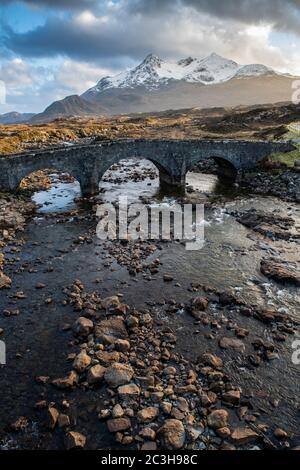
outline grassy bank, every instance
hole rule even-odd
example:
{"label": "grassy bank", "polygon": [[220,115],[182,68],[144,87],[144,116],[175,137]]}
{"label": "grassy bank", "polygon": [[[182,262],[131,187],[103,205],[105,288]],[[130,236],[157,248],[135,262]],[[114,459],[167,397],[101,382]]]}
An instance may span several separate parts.
{"label": "grassy bank", "polygon": [[270,156],[269,159],[270,160],[274,162],[278,162],[284,164],[289,168],[293,168],[296,161],[300,159],[300,144],[296,145],[297,148],[293,151],[286,153],[277,153]]}

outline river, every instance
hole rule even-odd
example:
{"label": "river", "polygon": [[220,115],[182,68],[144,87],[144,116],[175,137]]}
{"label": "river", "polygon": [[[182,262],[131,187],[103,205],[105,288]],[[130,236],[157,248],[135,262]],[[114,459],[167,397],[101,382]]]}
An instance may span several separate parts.
{"label": "river", "polygon": [[[2,371],[3,404],[0,412],[2,421],[9,423],[19,416],[30,416],[30,425],[25,433],[3,438],[2,448],[61,448],[60,434],[41,430],[33,403],[43,398],[62,404],[62,398],[57,391],[39,385],[32,379],[37,376],[60,376],[70,369],[65,357],[73,350],[72,336],[64,325],[71,325],[75,315],[70,306],[63,306],[63,288],[80,279],[88,292],[98,288],[104,297],[120,292],[128,305],[142,310],[147,305],[165,304],[171,301],[185,303],[191,299],[193,283],[219,290],[232,289],[239,298],[252,305],[274,308],[300,320],[300,302],[299,289],[290,285],[281,285],[264,277],[259,268],[262,256],[284,257],[292,261],[299,257],[299,245],[291,241],[267,239],[242,225],[230,213],[237,211],[257,210],[265,213],[288,215],[300,226],[300,207],[275,198],[243,194],[230,183],[220,183],[216,175],[191,172],[187,175],[188,197],[200,202],[208,201],[213,194],[216,198],[205,209],[205,245],[200,251],[187,251],[181,241],[158,242],[157,249],[146,261],[160,257],[160,272],[151,276],[143,271],[131,277],[126,266],[118,261],[109,249],[110,243],[99,240],[95,235],[94,206],[79,201],[80,188],[77,182],[60,182],[58,175],[52,174],[52,188],[33,194],[33,200],[40,205],[37,215],[27,226],[19,252],[12,252],[8,246],[6,255],[10,260],[9,273],[13,279],[12,289],[8,294],[2,295],[2,310],[19,310],[18,315],[4,316],[2,322],[7,338],[7,365]],[[295,410],[300,390],[299,385],[300,366],[295,366],[291,360],[293,338],[289,338],[278,360],[256,370],[249,370],[242,360],[235,362],[228,355],[227,371],[253,399],[253,406],[267,406],[259,395],[261,391],[283,402],[280,409],[272,407],[272,414],[263,418],[269,423],[287,426],[292,433],[299,434],[299,418]],[[148,161],[131,161],[122,163],[105,174],[97,201],[117,203],[119,196],[126,195],[129,203],[138,202],[174,204],[178,198],[164,193],[159,187],[158,174]],[[75,418],[89,437],[89,449],[115,445],[103,424],[98,422],[94,412],[106,395],[88,391],[84,394],[78,389],[72,398]],[[168,318],[160,311],[161,321],[166,323],[178,333],[178,349],[191,361],[210,346],[199,341],[199,335],[192,333],[193,320],[178,308],[177,314]],[[270,339],[273,333],[266,326],[244,317],[242,325],[250,330],[249,339],[257,336]],[[225,314],[234,316],[232,312],[224,312],[217,303],[211,305],[212,313],[220,323]],[[171,273],[174,279],[172,283],[163,282],[163,275]],[[15,299],[14,294],[22,290],[27,296],[23,299]],[[36,283],[44,283],[44,289],[35,289]]]}

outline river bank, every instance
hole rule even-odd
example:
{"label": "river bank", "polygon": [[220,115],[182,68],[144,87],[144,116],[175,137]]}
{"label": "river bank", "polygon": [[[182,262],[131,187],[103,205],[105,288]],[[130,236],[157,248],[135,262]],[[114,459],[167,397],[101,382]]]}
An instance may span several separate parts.
{"label": "river bank", "polygon": [[[43,206],[22,232],[7,240],[3,249],[5,256],[4,272],[12,280],[10,289],[1,289],[1,327],[7,350],[7,365],[0,367],[3,387],[0,439],[2,448],[53,449],[80,447],[89,449],[110,448],[175,449],[294,448],[300,444],[299,423],[299,366],[292,362],[293,343],[299,334],[299,295],[298,291],[300,214],[297,199],[286,201],[284,197],[264,196],[242,193],[239,187],[221,188],[213,175],[203,177],[193,173],[187,181],[190,188],[186,199],[206,201],[205,247],[197,253],[188,253],[182,243],[154,241],[124,243],[98,240],[95,234],[96,223],[94,201],[71,204],[66,193],[67,211],[55,191],[45,197],[36,196]],[[174,198],[160,194],[157,177],[149,167],[128,163],[108,173],[101,184],[99,199],[114,203],[122,191],[132,200],[173,202]],[[286,272],[284,278],[274,278],[274,263]],[[56,180],[57,192],[61,189]]]}

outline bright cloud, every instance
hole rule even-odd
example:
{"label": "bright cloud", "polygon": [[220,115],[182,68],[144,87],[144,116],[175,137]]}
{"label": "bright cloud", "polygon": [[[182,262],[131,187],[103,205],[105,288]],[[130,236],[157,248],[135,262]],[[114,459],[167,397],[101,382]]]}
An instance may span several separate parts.
{"label": "bright cloud", "polygon": [[[21,103],[12,99],[18,93],[28,96],[27,110],[40,111],[54,99],[62,98],[68,94],[81,93],[98,81],[102,76],[115,73],[122,69],[135,65],[151,52],[167,59],[177,59],[188,56],[203,57],[214,52],[242,63],[261,63],[279,70],[300,75],[300,27],[300,6],[297,0],[250,0],[229,0],[225,2],[214,0],[88,0],[80,2],[40,0],[36,2],[24,0],[23,3],[29,5],[29,13],[33,3],[46,11],[44,24],[30,28],[23,32],[17,31],[7,24],[3,27],[2,42],[6,56],[11,58],[0,65],[0,79],[7,81],[8,97],[14,107]],[[50,4],[63,11],[46,15]],[[274,41],[274,32],[282,38]],[[4,0],[6,4],[14,4],[12,0]]]}

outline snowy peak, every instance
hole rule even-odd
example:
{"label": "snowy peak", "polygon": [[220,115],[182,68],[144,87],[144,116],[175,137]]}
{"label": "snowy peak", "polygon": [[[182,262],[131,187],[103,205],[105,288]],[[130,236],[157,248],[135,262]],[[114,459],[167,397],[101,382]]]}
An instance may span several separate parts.
{"label": "snowy peak", "polygon": [[194,60],[190,66],[191,70],[184,79],[189,82],[198,82],[206,84],[213,83],[219,83],[233,78],[237,71],[240,66],[235,62],[222,57],[214,53],[203,59],[198,59]]}
{"label": "snowy peak", "polygon": [[147,55],[143,62],[136,67],[112,77],[104,77],[92,88],[82,95],[86,98],[91,98],[95,95],[112,88],[129,88],[144,87],[148,90],[154,90],[173,81],[177,81],[181,80],[191,83],[199,83],[205,85],[216,84],[224,82],[234,78],[240,79],[245,78],[256,77],[264,75],[276,75],[276,72],[266,66],[258,64],[246,65],[241,65],[231,60],[225,58],[215,53],[213,53],[203,59],[199,59],[190,57],[174,62],[165,61],[153,54]]}
{"label": "snowy peak", "polygon": [[260,64],[251,64],[253,65],[249,65],[241,66],[239,69],[237,73],[237,77],[251,77],[263,75],[276,75],[276,72],[272,69]]}
{"label": "snowy peak", "polygon": [[191,57],[187,57],[189,58],[179,60],[177,63],[179,66],[185,67],[189,65],[194,61],[197,59]]}
{"label": "snowy peak", "polygon": [[152,54],[148,54],[144,60],[140,65],[140,67],[144,65],[147,65],[151,67],[160,67],[160,66],[162,63],[164,61],[157,56],[151,53]]}

